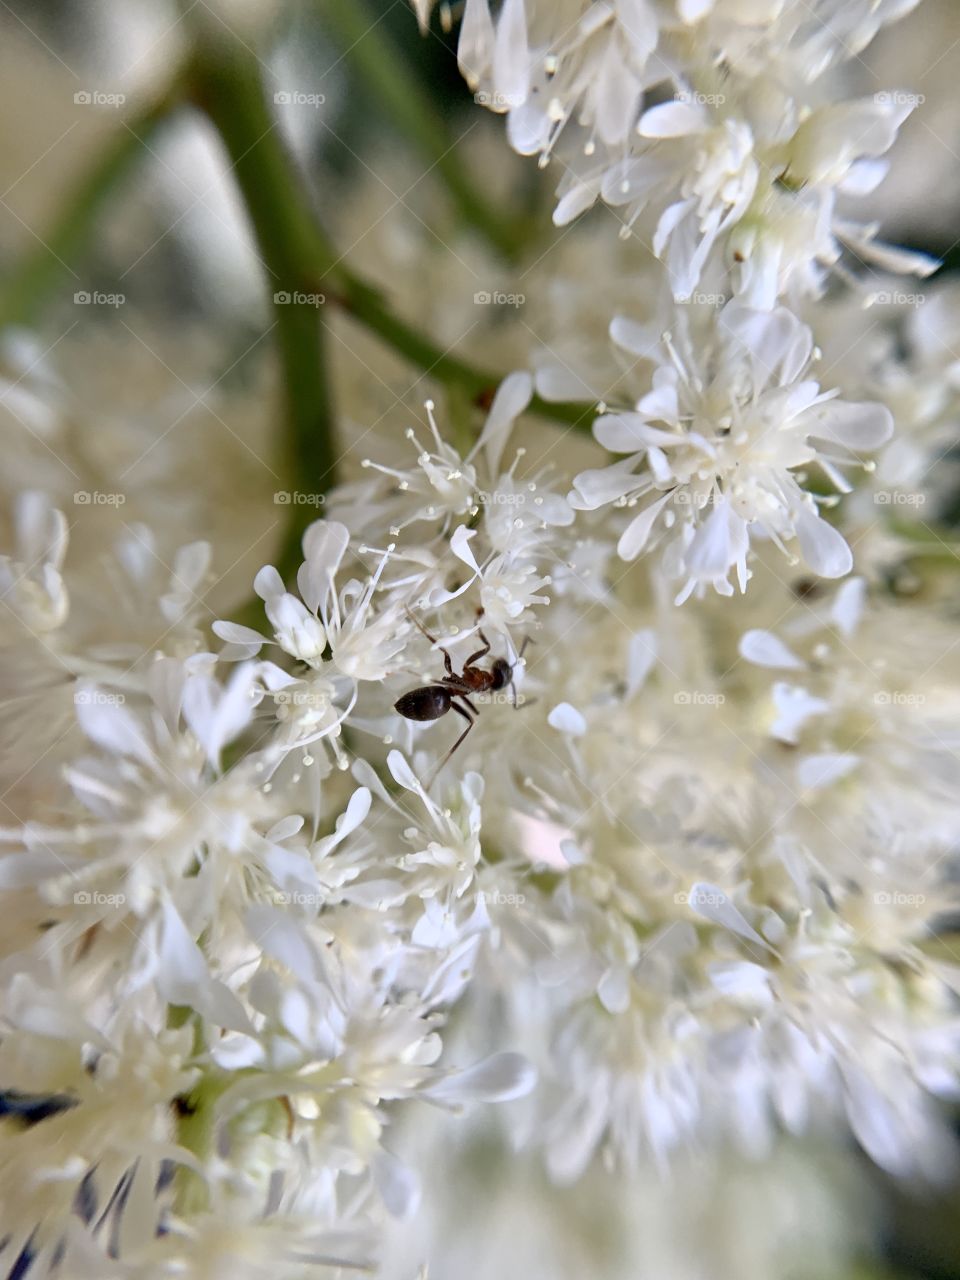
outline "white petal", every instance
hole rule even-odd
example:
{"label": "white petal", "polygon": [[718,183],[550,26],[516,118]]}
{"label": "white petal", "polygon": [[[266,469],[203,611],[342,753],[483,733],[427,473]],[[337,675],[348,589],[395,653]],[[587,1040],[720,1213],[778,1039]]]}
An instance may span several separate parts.
{"label": "white petal", "polygon": [[730,899],[718,886],[703,882],[698,882],[691,887],[688,897],[689,907],[702,917],[760,945],[766,950],[773,950],[770,946],[750,924]]}
{"label": "white petal", "polygon": [[849,753],[823,753],[809,756],[798,763],[796,770],[797,783],[804,788],[817,789],[827,786],[851,773],[860,763],[860,757]]}
{"label": "white petal", "polygon": [[597,442],[612,453],[639,453],[649,444],[669,442],[674,444],[675,438],[668,433],[649,427],[645,416],[631,413],[617,414],[601,414],[593,423],[593,435]]}
{"label": "white petal", "polygon": [[529,91],[530,55],[527,33],[525,0],[504,0],[497,23],[493,63],[494,85],[497,101],[512,106],[518,106],[526,100]]}
{"label": "white petal", "polygon": [[272,566],[265,566],[257,574],[254,580],[254,589],[261,599],[266,601],[284,593],[285,589],[284,583],[277,570]]}
{"label": "white petal", "polygon": [[409,1218],[415,1213],[420,1201],[421,1191],[419,1180],[415,1171],[382,1148],[375,1153],[372,1169],[375,1184],[389,1213],[396,1218],[403,1219]]}
{"label": "white petal", "polygon": [[518,371],[510,374],[503,380],[497,390],[477,445],[477,449],[483,449],[491,477],[499,474],[502,455],[516,418],[528,407],[533,394],[533,380],[528,372]]}
{"label": "white petal", "polygon": [[521,1054],[501,1052],[443,1080],[428,1090],[429,1096],[451,1102],[480,1100],[491,1102],[509,1101],[529,1094],[536,1084],[537,1074],[532,1064]]}
{"label": "white petal", "polygon": [[629,973],[624,966],[615,966],[608,970],[601,979],[597,988],[597,995],[606,1010],[612,1014],[624,1013],[630,1006],[630,998]]}
{"label": "white petal", "polygon": [[745,521],[735,513],[727,501],[719,501],[706,521],[698,530],[685,555],[687,570],[692,577],[709,580],[725,577],[730,568],[745,557],[749,548],[749,538]]}
{"label": "white petal", "polygon": [[810,569],[819,576],[826,578],[840,578],[850,572],[853,564],[852,552],[842,535],[816,513],[804,506],[797,514],[795,521],[802,557]]}
{"label": "white petal", "polygon": [[628,698],[637,692],[644,684],[657,659],[658,647],[657,632],[652,628],[645,628],[631,636],[629,641],[626,678]]}
{"label": "white petal", "polygon": [[259,649],[265,642],[265,638],[252,628],[224,620],[212,623],[212,631],[220,638],[227,642],[249,645],[254,645]]}
{"label": "white petal", "polygon": [[743,658],[757,666],[779,669],[805,669],[805,663],[793,653],[785,643],[773,633],[762,629],[752,629],[745,633],[739,642],[739,653]]}
{"label": "white petal", "polygon": [[658,515],[671,496],[670,492],[661,498],[653,502],[633,519],[618,541],[617,551],[620,557],[626,561],[634,560],[643,550],[650,537]]}
{"label": "white petal", "polygon": [[111,754],[132,757],[149,764],[155,758],[140,723],[134,715],[118,702],[108,700],[110,696],[92,685],[78,687],[75,697],[77,719],[83,731],[91,740]]}
{"label": "white petal", "polygon": [[577,737],[583,735],[587,729],[587,723],[581,712],[565,701],[554,707],[548,715],[548,724],[559,731]]}
{"label": "white petal", "polygon": [[621,348],[640,358],[656,359],[662,339],[662,326],[651,323],[643,324],[618,315],[610,322],[609,331],[612,341]]}
{"label": "white petal", "polygon": [[464,525],[460,525],[454,532],[450,539],[450,550],[456,557],[473,570],[475,574],[479,574],[479,568],[469,545],[470,540],[476,536],[476,530],[469,529]]}
{"label": "white petal", "polygon": [[867,584],[864,578],[856,577],[842,584],[837,592],[830,610],[830,619],[840,632],[847,637],[853,635],[857,628],[865,606]]}
{"label": "white petal", "polygon": [[582,472],[575,477],[573,482],[574,488],[569,497],[572,506],[576,509],[592,510],[612,502],[636,489],[639,477],[632,470],[633,460],[628,458],[611,466]]}
{"label": "white petal", "polygon": [[673,138],[686,136],[703,131],[709,125],[709,118],[703,106],[675,101],[660,104],[645,112],[641,117],[636,130],[642,136],[652,138]]}
{"label": "white petal", "polygon": [[387,762],[390,773],[399,786],[419,794],[422,790],[422,786],[403,754],[398,750],[394,749],[388,755]]}
{"label": "white petal", "polygon": [[333,521],[319,520],[312,523],[304,532],[302,542],[304,561],[297,574],[297,583],[300,594],[309,611],[316,614],[321,602],[332,588],[333,579],[341,563],[349,543],[349,532],[343,524]]}
{"label": "white petal", "polygon": [[466,0],[459,36],[457,55],[460,72],[472,89],[476,89],[481,79],[490,68],[495,40],[495,31],[489,7],[489,0]]}
{"label": "white petal", "polygon": [[803,422],[811,436],[841,444],[851,451],[876,450],[893,436],[894,424],[892,414],[884,405],[871,402],[856,403],[839,400],[833,400],[816,406],[805,415]]}

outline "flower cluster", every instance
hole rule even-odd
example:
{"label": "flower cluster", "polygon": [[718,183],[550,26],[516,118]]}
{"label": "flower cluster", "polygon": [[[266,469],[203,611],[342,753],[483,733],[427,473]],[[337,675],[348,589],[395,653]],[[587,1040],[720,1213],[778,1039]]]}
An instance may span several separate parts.
{"label": "flower cluster", "polygon": [[[360,1268],[404,1280],[427,1271],[429,1249],[403,1232],[426,1214],[458,1274],[474,1265],[475,1239],[440,1222],[493,1146],[508,1148],[548,1242],[528,1273],[554,1276],[574,1225],[547,1218],[534,1170],[596,1203],[610,1198],[604,1168],[642,1190],[645,1244],[632,1209],[617,1225],[657,1271],[673,1267],[656,1220],[661,1175],[680,1169],[702,1231],[718,1193],[771,1206],[748,1266],[736,1250],[714,1274],[775,1274],[787,1227],[777,1177],[822,1214],[828,1194],[805,1160],[848,1134],[888,1174],[936,1183],[957,1165],[941,1103],[960,1093],[960,970],[941,926],[957,909],[959,655],[950,618],[952,553],[937,531],[952,488],[941,464],[960,423],[960,298],[939,284],[921,307],[880,299],[890,277],[855,277],[842,255],[924,274],[928,259],[875,244],[875,227],[847,218],[845,201],[878,183],[907,107],[898,94],[842,101],[843,65],[916,0],[466,0],[459,61],[480,102],[506,114],[512,147],[563,167],[558,225],[602,198],[650,247],[579,225],[537,266],[551,290],[533,326],[504,321],[513,369],[488,396],[392,411],[390,439],[365,428],[346,478],[324,495],[323,517],[298,528],[299,556],[251,569],[247,607],[226,610],[210,592],[237,548],[182,538],[159,501],[86,546],[80,516],[38,480],[17,498],[0,563],[0,649],[4,658],[0,883],[8,924],[0,960],[1,1258],[8,1272],[115,1278],[304,1276]],[[63,392],[38,381],[29,396],[35,418]],[[509,1224],[523,1202],[488,1186]],[[21,441],[17,473],[32,478],[35,460]],[[555,409],[570,429],[531,425]],[[430,27],[431,0],[413,0],[422,28]],[[370,410],[349,387],[350,417]]]}

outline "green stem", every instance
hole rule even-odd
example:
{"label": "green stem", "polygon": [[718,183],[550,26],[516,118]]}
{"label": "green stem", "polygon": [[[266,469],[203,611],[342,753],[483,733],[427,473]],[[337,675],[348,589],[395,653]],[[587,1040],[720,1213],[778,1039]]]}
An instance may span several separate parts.
{"label": "green stem", "polygon": [[529,226],[507,218],[490,202],[464,169],[456,139],[451,136],[437,107],[384,29],[385,8],[375,17],[363,0],[327,0],[321,6],[325,22],[342,47],[348,61],[362,77],[367,88],[380,100],[385,119],[402,132],[443,180],[462,217],[484,235],[490,244],[508,259],[515,258],[529,232]]}
{"label": "green stem", "polygon": [[176,76],[167,91],[127,121],[86,173],[62,201],[62,211],[25,254],[9,276],[0,301],[0,324],[28,325],[35,320],[47,300],[83,254],[104,211],[115,197],[117,188],[141,159],[161,125],[167,121],[182,100],[182,79]]}
{"label": "green stem", "polygon": [[336,461],[335,436],[324,350],[323,293],[335,264],[335,256],[320,233],[295,164],[283,144],[265,98],[256,57],[238,40],[226,36],[200,40],[193,68],[193,96],[218,131],[251,222],[256,248],[266,273],[284,390],[285,452],[283,470],[296,497],[288,506],[288,522],[278,568],[287,574],[299,564],[301,532],[316,515],[321,497],[334,481]]}
{"label": "green stem", "polygon": [[[481,406],[488,404],[503,377],[501,373],[474,365],[452,354],[401,318],[384,303],[379,293],[354,273],[342,266],[335,272],[340,294],[337,300],[348,313],[374,332],[413,365],[443,384],[462,388]],[[542,418],[588,430],[595,415],[595,404],[548,402],[535,395],[528,411]]]}

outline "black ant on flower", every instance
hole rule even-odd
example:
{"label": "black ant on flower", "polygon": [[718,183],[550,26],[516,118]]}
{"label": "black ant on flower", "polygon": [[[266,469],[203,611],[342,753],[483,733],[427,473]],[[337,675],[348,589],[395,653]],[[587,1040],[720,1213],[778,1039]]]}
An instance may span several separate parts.
{"label": "black ant on flower", "polygon": [[[521,664],[530,637],[524,639],[515,663],[501,657],[493,660],[488,668],[477,665],[490,651],[492,646],[482,630],[477,631],[483,647],[467,657],[459,674],[454,671],[451,657],[447,650],[439,646],[437,640],[408,610],[408,616],[432,645],[437,645],[443,655],[446,674],[437,682],[415,688],[400,697],[394,705],[395,710],[406,719],[418,722],[434,721],[447,714],[451,709],[467,720],[467,725],[434,772],[434,779],[463,742],[476,722],[479,710],[471,700],[470,695],[499,691],[510,686],[514,708],[519,707],[513,675],[516,667]],[[482,608],[477,615],[482,616]]]}

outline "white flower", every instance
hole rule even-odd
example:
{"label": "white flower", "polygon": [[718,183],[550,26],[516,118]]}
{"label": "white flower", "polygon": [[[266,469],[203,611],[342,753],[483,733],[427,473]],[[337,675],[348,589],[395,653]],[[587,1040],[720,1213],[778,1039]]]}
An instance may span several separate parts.
{"label": "white flower", "polygon": [[770,538],[796,562],[789,544],[796,538],[800,556],[814,573],[826,577],[842,577],[851,568],[852,556],[841,535],[820,516],[815,498],[798,483],[798,469],[815,465],[841,490],[849,488],[837,466],[856,464],[862,451],[875,449],[890,436],[893,421],[884,406],[841,402],[808,376],[814,348],[810,331],[785,309],[760,314],[730,303],[718,318],[715,333],[678,314],[675,332],[663,336],[651,392],[640,400],[635,413],[604,415],[593,426],[598,443],[632,456],[605,469],[580,473],[574,481],[574,504],[588,511],[611,503],[631,507],[645,501],[622,534],[617,548],[624,559],[633,559],[649,546],[665,543],[664,566],[670,576],[684,581],[680,599],[707,584],[728,595],[730,570],[735,569],[741,592],[750,578],[747,562],[752,537]]}
{"label": "white flower", "polygon": [[510,141],[521,154],[548,153],[569,119],[574,117],[591,140],[612,145],[622,143],[635,122],[645,87],[662,76],[662,63],[651,72],[646,68],[659,40],[657,14],[649,0],[552,0],[547,5],[537,0],[506,0],[494,22],[489,0],[467,0],[458,50],[460,69],[481,102],[500,112],[509,112]]}
{"label": "white flower", "polygon": [[65,621],[69,608],[69,599],[61,572],[69,539],[67,523],[62,513],[54,509],[41,493],[24,494],[15,505],[17,549],[15,557],[0,556],[0,600],[20,617],[31,631],[47,631],[57,628]]}
{"label": "white flower", "polygon": [[754,153],[754,138],[748,122],[734,118],[716,120],[703,105],[672,101],[652,108],[641,117],[637,131],[643,138],[659,141],[641,154],[611,168],[604,176],[602,194],[608,204],[629,206],[626,226],[630,226],[653,198],[662,210],[653,240],[654,253],[667,258],[672,288],[679,299],[687,300],[699,281],[706,261],[720,236],[742,220],[753,200],[759,180],[759,166]]}

